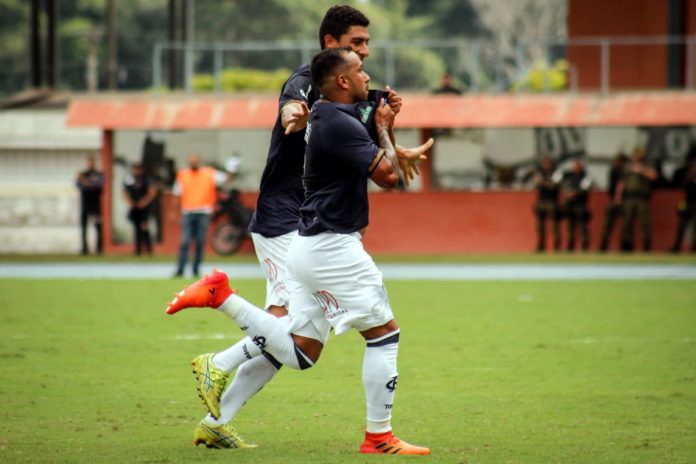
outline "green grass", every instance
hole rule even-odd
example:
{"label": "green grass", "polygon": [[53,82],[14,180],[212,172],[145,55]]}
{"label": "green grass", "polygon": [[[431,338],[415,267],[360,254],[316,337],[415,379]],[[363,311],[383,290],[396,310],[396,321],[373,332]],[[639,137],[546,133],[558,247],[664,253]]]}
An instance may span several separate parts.
{"label": "green grass", "polygon": [[[406,440],[431,446],[434,455],[419,460],[432,463],[696,463],[696,289],[693,281],[542,282],[386,282],[402,332],[399,360],[399,380],[393,422],[396,432]],[[301,373],[287,368],[241,411],[235,422],[243,437],[260,445],[256,450],[209,450],[191,445],[192,431],[204,412],[196,396],[188,361],[198,353],[223,349],[242,334],[224,315],[208,310],[189,310],[171,317],[164,314],[165,302],[181,282],[166,280],[132,281],[41,281],[0,279],[0,402],[0,462],[141,463],[377,463],[392,458],[356,454],[364,425],[364,400],[360,377],[363,343],[355,332],[331,339],[317,367]],[[260,281],[240,281],[238,286],[251,301],[261,302],[265,285]]]}

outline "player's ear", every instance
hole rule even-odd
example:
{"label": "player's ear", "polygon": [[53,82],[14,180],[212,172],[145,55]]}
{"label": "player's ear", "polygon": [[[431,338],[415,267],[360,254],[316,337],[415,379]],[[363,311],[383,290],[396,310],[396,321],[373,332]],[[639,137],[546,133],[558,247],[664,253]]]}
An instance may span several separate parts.
{"label": "player's ear", "polygon": [[339,73],[336,77],[336,81],[338,88],[343,89],[349,89],[350,87],[350,83],[344,74]]}
{"label": "player's ear", "polygon": [[330,48],[334,48],[338,46],[338,40],[330,34],[325,34],[323,38],[324,44],[324,49]]}

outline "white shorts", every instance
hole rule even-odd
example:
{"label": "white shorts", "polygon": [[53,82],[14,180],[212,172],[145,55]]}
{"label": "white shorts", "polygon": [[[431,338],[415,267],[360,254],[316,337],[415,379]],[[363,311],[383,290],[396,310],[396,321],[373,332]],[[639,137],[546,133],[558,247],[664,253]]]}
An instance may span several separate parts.
{"label": "white shorts", "polygon": [[286,264],[287,254],[290,245],[297,235],[297,230],[277,237],[268,238],[256,233],[251,234],[255,249],[256,254],[260,264],[266,275],[266,293],[265,310],[272,306],[281,306],[288,307],[290,296],[288,289]]}
{"label": "white shorts", "polygon": [[361,331],[383,325],[393,319],[393,315],[381,273],[363,247],[360,233],[350,234],[324,233],[309,237],[298,236],[292,243],[287,255],[288,283],[292,297],[289,305],[291,332],[307,336],[314,332],[321,343],[326,343],[331,326],[338,336],[352,328]]}

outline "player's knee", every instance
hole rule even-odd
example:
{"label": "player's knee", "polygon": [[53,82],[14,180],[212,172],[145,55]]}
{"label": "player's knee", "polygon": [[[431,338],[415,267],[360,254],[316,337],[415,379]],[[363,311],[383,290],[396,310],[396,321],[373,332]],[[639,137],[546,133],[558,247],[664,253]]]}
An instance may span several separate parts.
{"label": "player's knee", "polygon": [[363,337],[367,340],[375,339],[394,332],[400,329],[394,318],[385,324],[360,332]]}
{"label": "player's knee", "polygon": [[276,317],[280,318],[288,315],[288,312],[285,306],[282,306],[272,305],[268,307],[268,313]]}
{"label": "player's knee", "polygon": [[[323,349],[323,344],[318,340],[293,334],[292,336],[294,341],[296,354],[302,370],[312,367],[318,360]],[[307,363],[303,362],[307,360]]]}

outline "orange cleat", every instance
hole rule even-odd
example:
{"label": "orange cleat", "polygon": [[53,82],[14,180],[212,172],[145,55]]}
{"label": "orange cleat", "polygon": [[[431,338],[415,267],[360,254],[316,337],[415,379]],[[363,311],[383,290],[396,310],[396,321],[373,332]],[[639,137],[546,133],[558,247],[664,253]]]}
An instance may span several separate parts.
{"label": "orange cleat", "polygon": [[234,292],[229,287],[227,275],[223,272],[214,269],[211,273],[206,275],[201,279],[180,291],[167,307],[166,314],[174,314],[180,310],[193,307],[200,308],[204,307],[217,308]]}
{"label": "orange cleat", "polygon": [[383,454],[406,455],[430,455],[430,449],[426,447],[416,446],[403,441],[394,435],[392,431],[377,434],[366,432],[365,440],[360,448],[360,452],[366,454]]}

